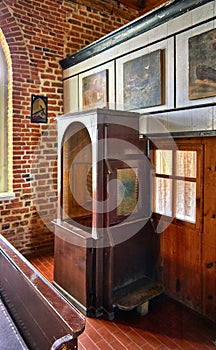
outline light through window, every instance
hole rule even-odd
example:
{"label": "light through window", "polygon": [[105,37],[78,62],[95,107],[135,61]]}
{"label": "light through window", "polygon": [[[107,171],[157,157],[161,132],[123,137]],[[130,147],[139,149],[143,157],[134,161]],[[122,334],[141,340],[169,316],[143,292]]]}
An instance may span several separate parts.
{"label": "light through window", "polygon": [[12,126],[13,122],[12,117],[12,62],[9,48],[4,35],[0,27],[0,196],[1,200],[4,199],[12,199],[16,196],[13,192],[13,167],[12,163],[13,151],[13,139]]}
{"label": "light through window", "polygon": [[192,223],[196,223],[196,197],[197,175],[197,151],[189,150],[188,151],[184,150],[156,150],[155,165],[156,172],[155,175],[155,192],[154,211],[160,214],[174,217],[177,219]]}
{"label": "light through window", "polygon": [[3,50],[0,43],[0,192],[4,192],[7,191],[7,136],[7,90],[8,92],[7,83],[7,66]]}

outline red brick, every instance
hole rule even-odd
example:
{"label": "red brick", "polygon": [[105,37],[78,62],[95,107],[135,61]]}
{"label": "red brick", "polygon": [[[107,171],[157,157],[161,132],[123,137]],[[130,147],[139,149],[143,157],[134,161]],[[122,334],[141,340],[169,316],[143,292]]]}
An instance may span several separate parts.
{"label": "red brick", "polygon": [[[49,229],[38,220],[37,210],[42,210],[33,206],[26,208],[25,201],[33,198],[39,207],[41,203],[49,216],[56,217],[56,202],[53,190],[57,190],[57,150],[56,146],[57,138],[55,123],[52,131],[50,124],[44,125],[30,122],[31,104],[31,94],[48,96],[49,123],[52,123],[55,116],[63,112],[63,98],[62,71],[59,64],[59,60],[83,48],[88,40],[89,44],[105,34],[110,30],[115,30],[128,21],[119,21],[114,15],[104,21],[104,17],[98,10],[87,11],[86,7],[70,2],[61,3],[50,1],[35,0],[31,2],[19,0],[15,2],[10,0],[6,2],[0,2],[0,26],[9,45],[13,68],[13,190],[16,194],[16,200],[0,202],[1,215],[4,216],[4,223],[5,227],[4,234],[23,252],[31,252],[53,242],[53,236]],[[39,174],[44,176],[35,177],[33,182],[21,176],[29,172],[32,177],[32,174]],[[41,141],[42,132],[49,130],[48,135]],[[46,178],[45,187],[40,185],[40,181]],[[29,243],[34,235],[38,238]],[[48,244],[44,237],[47,233]],[[47,197],[47,206],[43,199]],[[23,215],[27,215],[24,221]],[[49,175],[50,179],[45,177]]]}

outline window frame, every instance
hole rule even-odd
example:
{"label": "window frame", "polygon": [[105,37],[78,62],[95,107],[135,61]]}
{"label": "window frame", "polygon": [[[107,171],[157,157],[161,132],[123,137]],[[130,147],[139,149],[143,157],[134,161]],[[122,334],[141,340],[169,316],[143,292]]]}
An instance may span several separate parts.
{"label": "window frame", "polygon": [[6,178],[3,180],[4,182],[3,188],[0,191],[0,201],[5,200],[14,199],[15,195],[13,191],[13,166],[12,161],[13,153],[13,134],[12,111],[12,80],[13,82],[12,73],[12,62],[9,48],[4,35],[0,27],[0,49],[1,61],[0,63],[3,68],[3,76],[2,80],[4,87],[5,91],[0,98],[3,98],[5,103],[4,111],[2,115],[4,120],[1,122],[4,124],[4,128],[1,128],[0,134],[4,144],[4,150],[1,152],[5,152],[4,157],[4,165],[1,164],[0,171],[6,173]]}
{"label": "window frame", "polygon": [[[153,182],[153,215],[158,221],[162,216],[166,219],[170,221],[170,216],[163,214],[158,213],[155,211],[156,191],[156,185],[155,178],[167,178],[177,180],[181,178],[172,172],[172,175],[162,175],[160,174],[156,175],[156,150],[171,150],[173,153],[172,158],[175,162],[176,157],[173,155],[178,151],[196,151],[197,155],[196,160],[197,164],[196,175],[196,180],[194,181],[194,178],[186,177],[182,178],[186,181],[196,182],[196,197],[195,201],[196,205],[196,219],[195,223],[180,219],[175,217],[176,209],[176,203],[175,199],[176,187],[175,182],[172,183],[172,223],[179,226],[185,226],[193,229],[200,230],[202,223],[201,207],[202,199],[202,190],[201,186],[202,182],[202,174],[201,161],[203,158],[203,149],[201,144],[199,144],[194,140],[191,139],[187,141],[185,140],[175,140],[176,148],[170,147],[170,143],[162,142],[157,142],[157,148],[155,147],[153,148],[152,157],[154,167]],[[176,169],[176,164],[174,164],[172,169]],[[158,148],[158,144],[160,145]]]}

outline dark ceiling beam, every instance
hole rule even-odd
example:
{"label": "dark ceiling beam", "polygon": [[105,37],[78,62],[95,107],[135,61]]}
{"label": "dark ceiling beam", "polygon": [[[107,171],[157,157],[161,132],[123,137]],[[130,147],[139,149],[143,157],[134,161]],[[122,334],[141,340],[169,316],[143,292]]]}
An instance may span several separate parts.
{"label": "dark ceiling beam", "polygon": [[[82,5],[94,10],[100,11],[100,12],[109,14],[110,15],[114,15],[117,17],[130,21],[134,19],[139,16],[139,12],[134,10],[135,11],[131,13],[131,11],[126,11],[121,8],[117,6],[114,6],[112,3],[108,2],[104,2],[100,0],[93,0],[95,1],[89,0],[67,0],[65,1],[69,2]],[[118,1],[115,2],[118,3]]]}
{"label": "dark ceiling beam", "polygon": [[117,2],[122,4],[137,11],[141,11],[139,10],[143,8],[139,6],[139,0],[117,0]]}
{"label": "dark ceiling beam", "polygon": [[169,0],[117,0],[117,2],[121,3],[129,8],[132,8],[138,11],[139,13],[139,15],[141,15],[152,10],[165,3],[171,1]]}
{"label": "dark ceiling beam", "polygon": [[168,3],[172,1],[164,0],[141,0],[139,14],[141,15],[146,14],[146,13],[151,11],[151,10],[155,9],[160,6],[166,3]]}

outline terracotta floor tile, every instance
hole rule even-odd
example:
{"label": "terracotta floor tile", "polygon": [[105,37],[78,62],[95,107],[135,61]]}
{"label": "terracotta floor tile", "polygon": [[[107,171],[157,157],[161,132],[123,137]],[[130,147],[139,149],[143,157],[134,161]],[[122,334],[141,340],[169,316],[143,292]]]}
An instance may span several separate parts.
{"label": "terracotta floor tile", "polygon": [[100,335],[105,339],[106,339],[107,342],[112,343],[116,340],[116,333],[111,332],[106,328],[108,327],[102,327],[100,330]]}
{"label": "terracotta floor tile", "polygon": [[127,348],[128,348],[129,343],[131,343],[131,339],[129,338],[127,334],[120,331],[115,333],[115,337],[119,340],[119,342]]}
{"label": "terracotta floor tile", "polygon": [[[101,349],[95,344],[94,340],[93,340],[86,334],[81,336],[80,337],[79,342],[85,350],[96,350]],[[79,349],[79,344],[78,347]]]}
{"label": "terracotta floor tile", "polygon": [[112,350],[113,349],[111,345],[108,345],[110,344],[106,341],[104,340],[101,340],[97,345],[99,349],[108,350]]}
{"label": "terracotta floor tile", "polygon": [[152,336],[151,332],[142,330],[140,333],[140,334],[144,339],[147,343],[148,343],[155,349],[161,345],[161,342],[157,338],[154,333]]}
{"label": "terracotta floor tile", "polygon": [[138,345],[134,343],[130,343],[128,347],[128,349],[133,350],[140,350],[141,349],[139,345],[138,347]]}
{"label": "terracotta floor tile", "polygon": [[130,339],[138,346],[143,346],[146,342],[146,341],[136,330],[132,330],[129,334]]}
{"label": "terracotta floor tile", "polygon": [[[157,337],[160,341],[160,342],[166,346],[166,348],[170,349],[171,350],[175,350],[179,348],[178,344],[176,343],[174,339],[170,339],[170,338],[163,334],[158,334]],[[159,348],[160,350],[160,347]]]}
{"label": "terracotta floor tile", "polygon": [[95,344],[99,343],[102,339],[103,341],[103,336],[102,338],[100,331],[98,333],[95,328],[91,327],[88,327],[87,332],[88,332],[88,336],[92,339],[94,339]]}
{"label": "terracotta floor tile", "polygon": [[149,344],[147,343],[145,344],[140,348],[143,350],[152,350],[156,348],[154,348]]}
{"label": "terracotta floor tile", "polygon": [[[165,296],[153,299],[149,306],[149,313],[144,316],[140,316],[136,311],[124,312],[119,310],[115,310],[115,318],[112,322],[101,318],[86,318],[86,327],[84,333],[79,337],[78,342],[79,343],[78,350],[179,350],[216,350],[216,346],[212,342],[216,337],[216,324],[204,319],[181,304]],[[54,260],[52,255],[45,255],[36,257],[30,259],[30,261],[51,283],[53,280],[53,270]]]}
{"label": "terracotta floor tile", "polygon": [[[128,348],[124,346],[121,342],[118,342],[120,341],[116,339],[116,341],[110,344],[112,347],[112,349],[117,350],[127,350]],[[103,350],[102,348],[101,350]]]}

